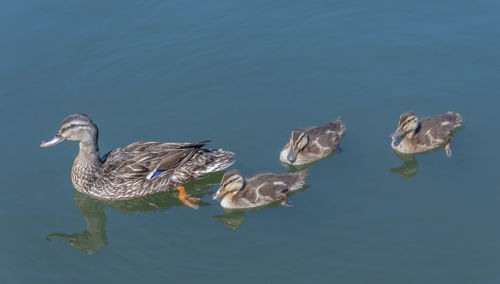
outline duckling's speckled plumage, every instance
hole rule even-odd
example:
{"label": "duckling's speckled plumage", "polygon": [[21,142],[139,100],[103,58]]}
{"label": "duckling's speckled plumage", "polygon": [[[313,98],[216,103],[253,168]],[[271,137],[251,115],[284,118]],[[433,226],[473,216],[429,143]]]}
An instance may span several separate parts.
{"label": "duckling's speckled plumage", "polygon": [[416,114],[410,110],[401,115],[398,125],[398,128],[391,138],[391,147],[397,152],[405,154],[413,154],[425,152],[433,150],[443,145],[448,144],[451,140],[455,130],[461,126],[462,118],[460,114],[451,111],[445,114],[427,117],[423,118],[419,120]]}
{"label": "duckling's speckled plumage", "polygon": [[98,199],[109,200],[120,200],[136,198],[162,191],[174,189],[179,185],[202,176],[211,172],[222,170],[234,163],[234,153],[219,149],[213,150],[201,149],[210,142],[206,141],[198,143],[178,143],[136,142],[128,146],[111,151],[101,159],[97,143],[98,137],[97,127],[86,114],[72,114],[64,120],[57,134],[51,139],[42,143],[42,147],[52,146],[66,140],[80,141],[80,151],[73,164],[71,175],[73,184],[76,190]]}
{"label": "duckling's speckled plumage", "polygon": [[309,128],[305,130],[300,128],[296,128],[292,132],[290,140],[282,149],[280,153],[280,160],[284,163],[295,165],[302,165],[314,162],[328,156],[336,151],[340,141],[340,139],[345,130],[345,126],[340,119],[326,123],[326,124]]}
{"label": "duckling's speckled plumage", "polygon": [[[307,175],[307,170],[303,170],[295,173],[279,174],[269,173],[265,173],[257,175],[248,179],[244,179],[240,172],[236,170],[232,170],[225,173],[221,181],[221,187],[213,197],[218,197],[223,189],[229,191],[222,196],[221,207],[232,209],[239,209],[259,207],[283,199],[289,191],[293,191],[301,188],[305,183]],[[234,186],[230,184],[234,182],[238,184]]]}

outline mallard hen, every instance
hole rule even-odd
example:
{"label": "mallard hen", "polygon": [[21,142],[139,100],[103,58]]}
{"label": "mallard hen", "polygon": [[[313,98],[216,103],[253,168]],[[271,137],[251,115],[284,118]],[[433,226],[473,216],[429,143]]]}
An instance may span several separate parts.
{"label": "mallard hen", "polygon": [[[223,170],[234,163],[234,153],[217,149],[202,149],[211,141],[204,141],[197,143],[183,143],[135,142],[126,147],[113,150],[101,158],[99,153],[98,142],[98,129],[89,116],[82,114],[73,114],[65,118],[55,136],[41,143],[41,147],[53,146],[66,140],[79,141],[79,152],[74,161],[71,173],[72,183],[76,190],[101,200],[117,200],[132,199],[159,192],[173,189],[182,184],[212,172]],[[182,194],[182,189],[178,189],[184,197],[189,200],[189,196]]]}

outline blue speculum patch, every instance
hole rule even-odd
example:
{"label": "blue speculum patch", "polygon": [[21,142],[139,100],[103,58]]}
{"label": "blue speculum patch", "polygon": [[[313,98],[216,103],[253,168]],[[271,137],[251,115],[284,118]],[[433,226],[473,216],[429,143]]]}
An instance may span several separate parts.
{"label": "blue speculum patch", "polygon": [[152,179],[156,178],[157,177],[163,173],[165,171],[159,171],[155,172],[151,178]]}

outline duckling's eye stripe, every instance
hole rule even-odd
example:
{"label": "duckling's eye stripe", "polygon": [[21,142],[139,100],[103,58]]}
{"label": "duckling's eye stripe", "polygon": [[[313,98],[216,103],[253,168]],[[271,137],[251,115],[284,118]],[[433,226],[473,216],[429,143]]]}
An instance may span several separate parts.
{"label": "duckling's eye stripe", "polygon": [[299,134],[294,142],[295,146],[296,145],[306,136],[302,133],[300,134]]}
{"label": "duckling's eye stripe", "polygon": [[413,118],[411,118],[406,121],[401,125],[402,127],[406,125],[415,119]]}
{"label": "duckling's eye stripe", "polygon": [[225,184],[226,185],[230,183],[235,182],[237,179],[238,181],[238,178],[234,178],[232,179],[227,181]]}

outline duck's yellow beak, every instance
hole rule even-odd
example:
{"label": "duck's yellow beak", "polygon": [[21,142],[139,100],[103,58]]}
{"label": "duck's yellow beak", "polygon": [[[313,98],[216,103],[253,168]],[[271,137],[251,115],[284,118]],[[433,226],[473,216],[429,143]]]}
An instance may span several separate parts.
{"label": "duck's yellow beak", "polygon": [[220,187],[217,191],[212,197],[213,201],[214,200],[221,198],[229,191],[222,187]]}
{"label": "duck's yellow beak", "polygon": [[42,141],[40,147],[48,147],[53,146],[62,142],[66,140],[61,136],[58,134],[55,135],[55,136],[49,139]]}

